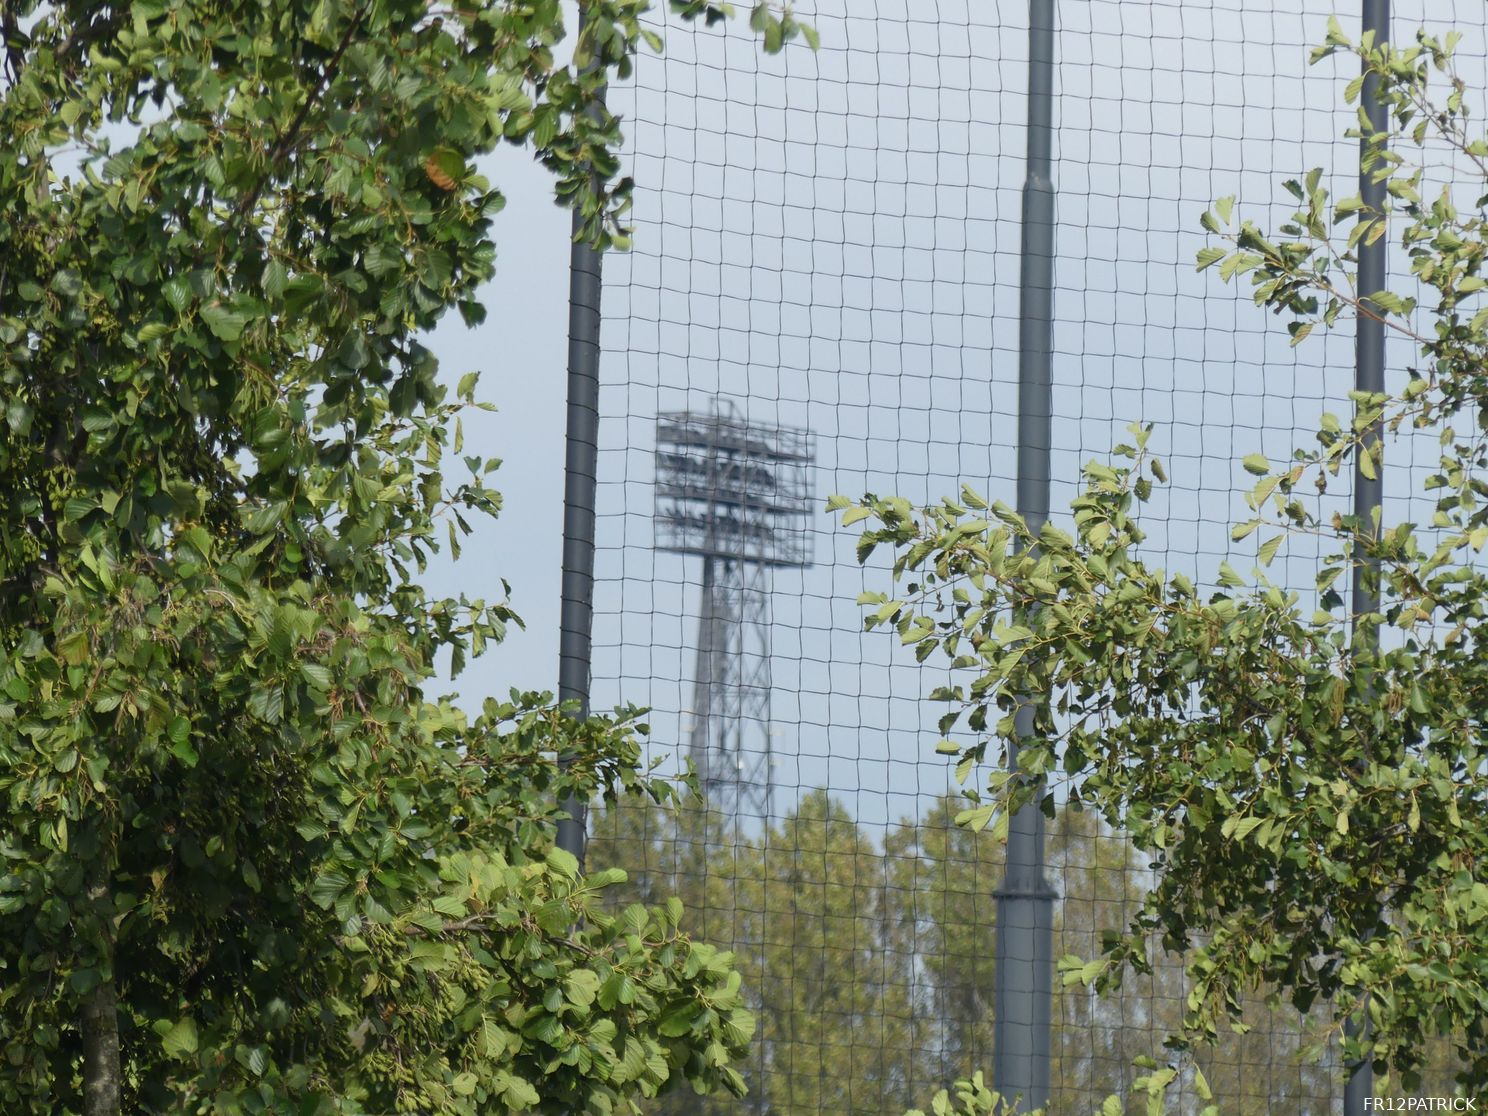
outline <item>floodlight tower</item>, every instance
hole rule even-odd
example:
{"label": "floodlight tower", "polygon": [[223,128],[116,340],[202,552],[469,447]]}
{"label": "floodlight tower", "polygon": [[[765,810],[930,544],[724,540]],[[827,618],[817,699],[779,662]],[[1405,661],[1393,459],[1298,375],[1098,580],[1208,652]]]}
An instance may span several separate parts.
{"label": "floodlight tower", "polygon": [[669,412],[658,414],[656,436],[655,527],[658,550],[702,558],[702,591],[699,609],[688,752],[709,802],[732,816],[770,817],[774,773],[770,727],[770,578],[775,569],[809,567],[811,559],[807,522],[811,510],[814,437],[806,430],[748,421],[731,403],[722,400],[707,413]]}

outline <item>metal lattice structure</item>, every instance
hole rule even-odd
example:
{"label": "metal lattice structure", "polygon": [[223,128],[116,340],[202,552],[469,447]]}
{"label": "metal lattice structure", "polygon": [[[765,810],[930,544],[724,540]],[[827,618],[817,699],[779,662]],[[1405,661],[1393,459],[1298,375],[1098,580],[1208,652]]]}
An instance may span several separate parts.
{"label": "metal lattice structure", "polygon": [[807,431],[749,422],[727,401],[707,413],[673,412],[659,414],[656,425],[655,525],[657,549],[702,560],[690,723],[685,725],[688,755],[705,794],[736,817],[770,818],[773,805],[773,755],[770,732],[770,577],[775,568],[803,569],[811,565],[807,519],[812,509],[813,440]]}

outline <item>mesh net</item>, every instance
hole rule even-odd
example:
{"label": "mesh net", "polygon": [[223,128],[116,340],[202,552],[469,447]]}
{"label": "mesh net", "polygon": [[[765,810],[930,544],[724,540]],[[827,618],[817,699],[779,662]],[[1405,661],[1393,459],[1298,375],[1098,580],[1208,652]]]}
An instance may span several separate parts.
{"label": "mesh net", "polygon": [[[822,0],[797,9],[820,30],[821,49],[765,57],[747,28],[692,30],[667,23],[665,57],[645,59],[610,101],[624,121],[636,192],[634,250],[605,260],[593,704],[647,704],[658,758],[706,760],[711,808],[671,817],[630,807],[595,817],[592,855],[628,867],[638,896],[682,895],[698,935],[734,947],[761,1023],[745,1101],[662,1101],[659,1112],[897,1113],[992,1060],[995,897],[1002,850],[952,825],[960,787],[932,746],[941,707],[924,699],[945,678],[880,633],[864,633],[858,594],[889,587],[885,555],[858,565],[854,537],[819,514],[792,520],[767,494],[786,466],[746,444],[809,430],[808,499],[878,492],[931,502],[966,483],[1012,504],[1015,480],[1020,216],[1027,107],[1027,4],[1022,0]],[[1167,568],[1212,588],[1222,559],[1249,569],[1258,539],[1230,543],[1230,525],[1247,517],[1241,457],[1258,451],[1277,461],[1307,443],[1322,411],[1348,414],[1355,342],[1347,324],[1293,349],[1278,323],[1193,261],[1207,241],[1197,218],[1221,194],[1266,229],[1291,214],[1279,184],[1317,165],[1336,194],[1356,193],[1358,151],[1342,96],[1349,60],[1307,66],[1334,6],[1321,0],[1082,0],[1058,5],[1055,138],[1057,204],[1052,502],[1056,518],[1076,494],[1083,462],[1106,456],[1133,420],[1155,423],[1153,445],[1173,478],[1146,507],[1147,550]],[[1053,1112],[1088,1112],[1133,1081],[1137,1055],[1158,1056],[1184,1005],[1181,958],[1157,958],[1154,972],[1100,1001],[1079,986],[1054,992]],[[1340,1112],[1343,1072],[1324,1032],[1258,1000],[1246,1013],[1251,1030],[1198,1057],[1226,1112]],[[1061,810],[1049,827],[1048,876],[1057,893],[1055,954],[1095,955],[1101,929],[1122,925],[1146,878],[1141,858],[1087,816]],[[1397,42],[1425,20],[1466,32],[1460,59],[1470,89],[1488,89],[1480,2],[1397,3]],[[728,494],[757,541],[739,545],[741,527],[692,525],[691,546],[678,543],[667,498],[683,473]],[[1387,519],[1413,517],[1431,445],[1407,439],[1388,448]],[[1290,543],[1271,575],[1302,590],[1312,585],[1318,555]],[[683,450],[658,435],[658,417],[686,415],[714,433]],[[1201,1107],[1190,1083],[1178,1109]],[[1391,370],[1410,359],[1391,341]]]}

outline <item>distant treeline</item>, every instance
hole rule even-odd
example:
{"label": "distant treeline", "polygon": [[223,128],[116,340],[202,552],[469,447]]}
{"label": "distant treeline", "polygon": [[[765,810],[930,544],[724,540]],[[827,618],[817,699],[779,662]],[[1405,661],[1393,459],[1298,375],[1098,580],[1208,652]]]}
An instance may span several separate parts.
{"label": "distant treeline", "polygon": [[[953,824],[961,800],[945,797],[921,818],[883,828],[860,825],[842,802],[816,790],[775,824],[741,832],[717,813],[693,805],[675,813],[627,803],[597,815],[590,849],[595,863],[625,867],[630,881],[614,889],[616,904],[681,897],[690,933],[735,950],[750,1004],[758,1019],[747,1099],[703,1099],[683,1093],[654,1104],[658,1115],[769,1113],[773,1116],[899,1116],[954,1079],[991,1066],[994,1013],[995,891],[1002,877],[1002,845],[988,834],[974,834]],[[1100,999],[1082,986],[1063,988],[1055,975],[1053,1116],[1088,1116],[1109,1093],[1127,1093],[1140,1055],[1170,1061],[1162,1042],[1182,1018],[1185,988],[1180,957],[1152,956],[1152,973],[1130,976],[1120,990]],[[1304,1025],[1290,1005],[1268,1008],[1259,994],[1243,1018],[1250,1028],[1197,1055],[1196,1061],[1227,1114],[1328,1114],[1342,1086],[1335,1058],[1309,1056],[1328,1036]],[[1147,871],[1130,846],[1085,812],[1060,808],[1049,827],[1049,877],[1057,891],[1055,955],[1096,956],[1102,931],[1125,925],[1142,894]]]}

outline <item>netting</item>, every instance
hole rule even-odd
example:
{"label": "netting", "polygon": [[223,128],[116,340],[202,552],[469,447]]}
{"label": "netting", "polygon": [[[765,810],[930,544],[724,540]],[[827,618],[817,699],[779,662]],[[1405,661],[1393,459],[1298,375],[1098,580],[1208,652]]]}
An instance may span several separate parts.
{"label": "netting", "polygon": [[[859,566],[854,537],[817,512],[798,522],[771,494],[783,465],[769,449],[782,430],[811,432],[810,503],[871,492],[931,502],[967,484],[1013,503],[1016,452],[1020,213],[1026,136],[1027,0],[825,0],[800,13],[819,29],[822,49],[765,57],[747,28],[692,30],[665,25],[666,57],[644,60],[610,100],[624,121],[636,191],[634,251],[605,260],[593,705],[649,705],[656,754],[674,768],[689,753],[705,771],[712,809],[670,817],[629,807],[595,818],[592,856],[630,869],[637,894],[683,896],[699,936],[734,947],[761,1024],[745,1101],[667,1100],[659,1112],[900,1113],[952,1079],[992,1064],[995,890],[1002,876],[1000,848],[952,825],[960,788],[933,744],[942,707],[925,699],[944,676],[880,633],[865,633],[858,594],[890,584],[883,555]],[[1148,554],[1210,587],[1222,559],[1248,569],[1259,540],[1231,543],[1230,526],[1246,516],[1241,458],[1256,451],[1278,461],[1309,441],[1322,411],[1348,415],[1355,339],[1346,325],[1293,349],[1278,322],[1193,262],[1206,240],[1198,215],[1226,193],[1262,228],[1276,228],[1293,210],[1279,185],[1317,165],[1337,195],[1354,194],[1359,156],[1342,93],[1352,59],[1307,66],[1335,7],[1320,0],[1087,0],[1058,4],[1055,134],[1057,208],[1052,503],[1056,518],[1076,493],[1084,461],[1105,457],[1133,420],[1155,423],[1153,445],[1172,476],[1145,511]],[[1106,999],[1055,986],[1053,1112],[1084,1113],[1131,1084],[1137,1055],[1159,1056],[1184,1007],[1181,959],[1159,959],[1154,972]],[[1326,1033],[1258,1000],[1246,1013],[1253,1029],[1198,1057],[1226,1112],[1340,1112],[1343,1072]],[[1083,815],[1061,810],[1050,827],[1048,876],[1057,893],[1055,954],[1095,955],[1101,929],[1122,925],[1147,871],[1127,844]],[[1470,89],[1488,90],[1481,3],[1396,4],[1397,41],[1425,20],[1467,33],[1459,56]],[[1413,514],[1432,448],[1407,439],[1388,449],[1387,520]],[[688,546],[677,543],[678,504],[657,501],[658,460],[664,497],[687,481],[733,509],[722,524],[691,521]],[[1272,578],[1306,590],[1319,557],[1297,543],[1278,559]],[[657,429],[684,414],[705,433],[684,444]],[[1410,359],[1392,341],[1391,376]],[[1201,1107],[1188,1087],[1179,1109]]]}

